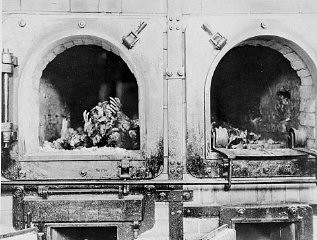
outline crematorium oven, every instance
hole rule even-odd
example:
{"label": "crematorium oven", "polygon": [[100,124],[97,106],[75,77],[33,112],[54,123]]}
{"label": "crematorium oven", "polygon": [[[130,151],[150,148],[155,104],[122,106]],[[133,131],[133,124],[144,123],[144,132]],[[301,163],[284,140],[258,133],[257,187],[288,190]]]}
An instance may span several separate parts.
{"label": "crematorium oven", "polygon": [[54,240],[96,239],[118,240],[137,239],[142,240],[165,239],[180,240],[234,239],[243,240],[259,239],[272,240],[313,240],[313,228],[316,211],[317,132],[316,103],[317,90],[316,25],[317,16],[298,13],[292,15],[261,12],[253,14],[254,4],[244,3],[248,14],[227,12],[234,3],[229,0],[217,15],[213,10],[221,3],[202,1],[163,0],[141,4],[145,1],[85,1],[81,0],[32,2],[28,5],[24,0],[18,0],[15,5],[4,0],[2,71],[2,196],[9,209],[6,213],[9,220],[3,225],[8,231],[0,234],[0,238]]}

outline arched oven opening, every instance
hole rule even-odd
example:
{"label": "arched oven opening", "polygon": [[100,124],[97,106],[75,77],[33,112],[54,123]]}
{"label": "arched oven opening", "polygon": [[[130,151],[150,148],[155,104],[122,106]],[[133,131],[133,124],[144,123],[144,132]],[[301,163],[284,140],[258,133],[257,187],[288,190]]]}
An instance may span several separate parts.
{"label": "arched oven opening", "polygon": [[[288,128],[298,128],[300,125],[300,108],[301,100],[300,91],[301,79],[297,76],[296,72],[291,66],[289,61],[279,52],[268,47],[244,45],[236,47],[230,50],[220,62],[216,69],[212,80],[211,89],[211,114],[212,122],[219,125],[230,129],[231,133],[236,135],[236,141],[233,136],[227,147],[232,148],[257,148],[261,147],[272,148],[285,148],[287,145]],[[239,138],[245,138],[242,142]]]}
{"label": "arched oven opening", "polygon": [[258,37],[243,42],[229,51],[221,60],[217,66],[213,75],[210,90],[210,116],[212,127],[223,127],[229,130],[229,142],[221,143],[224,147],[231,148],[255,149],[262,148],[272,149],[289,147],[289,130],[294,129],[300,129],[303,135],[300,143],[302,147],[314,147],[315,140],[315,93],[312,74],[303,58],[284,41],[265,37]]}
{"label": "arched oven opening", "polygon": [[42,151],[61,150],[76,150],[103,149],[103,151],[109,151],[113,147],[131,150],[135,150],[140,149],[140,140],[138,100],[138,85],[135,77],[126,64],[121,58],[112,52],[95,45],[80,45],[69,48],[57,55],[52,61],[48,63],[42,74],[40,81],[39,96],[40,113],[39,140]]}
{"label": "arched oven opening", "polygon": [[290,47],[286,40],[263,36],[246,40],[228,51],[220,61],[215,69],[211,82],[210,93],[210,118],[212,146],[211,151],[219,152],[223,160],[218,174],[228,179],[230,189],[231,177],[277,177],[286,176],[293,177],[305,176],[310,177],[315,175],[314,154],[308,149],[316,147],[315,92],[313,80],[313,74],[306,63],[304,57]]}

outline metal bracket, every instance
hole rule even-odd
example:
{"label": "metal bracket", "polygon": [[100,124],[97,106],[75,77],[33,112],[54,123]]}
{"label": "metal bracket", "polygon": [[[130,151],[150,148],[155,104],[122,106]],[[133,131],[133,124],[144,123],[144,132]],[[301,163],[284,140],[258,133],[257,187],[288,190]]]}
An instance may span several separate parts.
{"label": "metal bracket", "polygon": [[134,221],[132,224],[134,239],[137,239],[139,234],[140,226],[140,222],[138,221]]}
{"label": "metal bracket", "polygon": [[192,201],[193,197],[193,191],[191,190],[158,190],[156,193],[156,200],[160,202],[187,202]]}
{"label": "metal bracket", "polygon": [[11,122],[4,122],[2,123],[1,124],[1,130],[2,138],[2,142],[4,146],[4,148],[9,148],[10,144],[15,141],[17,140],[17,132],[13,130],[13,123]]}
{"label": "metal bracket", "polygon": [[2,73],[6,73],[11,74],[13,73],[13,68],[17,66],[18,66],[18,58],[16,57],[11,53],[10,53],[9,49],[3,49],[2,56]]}
{"label": "metal bracket", "polygon": [[[130,169],[131,171],[132,166],[130,166],[130,163],[129,158],[123,158],[121,161],[121,166],[119,166],[119,177],[124,180],[129,179],[131,178],[131,174]],[[129,194],[130,190],[130,186],[128,184],[124,184],[124,185],[119,186],[119,190],[118,197],[121,199],[125,196]]]}
{"label": "metal bracket", "polygon": [[221,50],[226,44],[227,43],[227,39],[218,32],[214,33],[211,28],[207,23],[205,23],[201,26],[203,30],[209,34],[211,38],[210,39],[209,41],[214,45],[217,50]]}
{"label": "metal bracket", "polygon": [[166,79],[181,79],[185,78],[185,68],[182,66],[177,69],[166,68]]}
{"label": "metal bracket", "polygon": [[26,215],[26,228],[30,228],[33,227],[32,218],[32,213],[31,212],[27,212]]}
{"label": "metal bracket", "polygon": [[147,25],[147,23],[143,22],[141,22],[138,27],[136,31],[132,31],[128,34],[123,37],[122,38],[122,44],[125,46],[129,49],[133,48],[136,43],[139,39],[139,35]]}
{"label": "metal bracket", "polygon": [[129,158],[123,158],[121,161],[121,165],[119,167],[119,177],[122,179],[127,179],[131,178],[131,174],[130,169],[133,167],[129,165],[131,164],[130,163]]}
{"label": "metal bracket", "polygon": [[225,191],[229,191],[231,187],[232,177],[232,159],[230,158],[226,159],[224,159],[223,162],[223,173],[227,179],[227,183],[225,185],[224,189]]}
{"label": "metal bracket", "polygon": [[38,186],[38,195],[44,199],[47,199],[48,197],[48,193],[49,187],[47,186]]}

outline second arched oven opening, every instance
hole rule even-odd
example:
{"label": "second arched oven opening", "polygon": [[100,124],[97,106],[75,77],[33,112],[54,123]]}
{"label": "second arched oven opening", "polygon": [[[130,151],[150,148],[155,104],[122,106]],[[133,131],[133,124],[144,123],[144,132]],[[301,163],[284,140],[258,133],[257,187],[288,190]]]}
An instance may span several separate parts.
{"label": "second arched oven opening", "polygon": [[272,149],[288,147],[288,130],[292,128],[304,130],[307,134],[306,146],[311,146],[315,140],[315,122],[314,118],[315,108],[315,102],[312,75],[305,62],[300,55],[287,44],[286,40],[263,36],[250,39],[239,44],[226,53],[217,66],[213,74],[210,91],[210,124],[214,127],[224,127],[229,130],[230,141],[222,147],[244,149]]}

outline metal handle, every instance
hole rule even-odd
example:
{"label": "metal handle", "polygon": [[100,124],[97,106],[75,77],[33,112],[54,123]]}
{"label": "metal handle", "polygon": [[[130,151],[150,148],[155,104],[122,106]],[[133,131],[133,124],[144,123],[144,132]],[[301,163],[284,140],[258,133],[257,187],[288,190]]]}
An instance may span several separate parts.
{"label": "metal handle", "polygon": [[203,23],[201,27],[203,27],[201,28],[211,36],[214,34],[211,28],[207,23]]}

